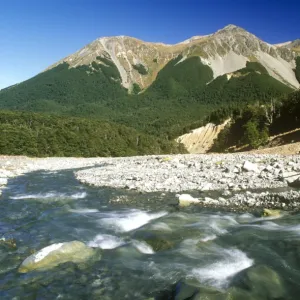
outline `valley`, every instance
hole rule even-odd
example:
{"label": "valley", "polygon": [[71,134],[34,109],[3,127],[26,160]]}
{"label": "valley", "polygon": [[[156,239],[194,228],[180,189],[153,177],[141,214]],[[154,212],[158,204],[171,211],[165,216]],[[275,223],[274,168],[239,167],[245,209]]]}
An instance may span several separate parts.
{"label": "valley", "polygon": [[300,61],[299,40],[271,45],[239,26],[229,25],[212,33],[194,36],[176,44],[148,42],[128,36],[100,37],[72,54],[52,64],[42,72],[27,80],[0,90],[0,299],[134,299],[141,300],[236,299],[298,299],[300,272],[299,254],[300,190]]}

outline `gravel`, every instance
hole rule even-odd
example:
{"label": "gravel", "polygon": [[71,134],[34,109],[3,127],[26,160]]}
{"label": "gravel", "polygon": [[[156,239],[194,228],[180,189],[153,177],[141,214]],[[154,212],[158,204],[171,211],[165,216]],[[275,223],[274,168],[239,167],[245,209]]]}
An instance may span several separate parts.
{"label": "gravel", "polygon": [[[192,191],[204,192],[211,191],[220,191],[222,197],[216,199],[204,198],[199,203],[204,206],[227,206],[260,207],[294,209],[298,207],[300,196],[300,190],[288,188],[300,177],[300,155],[283,155],[238,153],[240,154],[214,154],[210,155],[202,154],[151,156],[147,156],[116,158],[39,158],[17,157],[0,157],[0,192],[5,187],[7,179],[29,172],[40,170],[57,170],[86,168],[82,170],[74,170],[75,177],[81,182],[92,186],[118,188],[132,190],[145,193],[156,192],[167,192],[180,193]],[[271,191],[282,188],[278,191]]]}
{"label": "gravel", "polygon": [[75,172],[76,178],[83,183],[95,186],[102,186],[128,189],[143,192],[155,192],[159,191],[168,192],[180,192],[192,190],[202,191],[215,190],[231,190],[236,191],[254,189],[269,189],[274,188],[287,187],[291,177],[294,180],[300,176],[300,155],[289,156],[267,155],[234,154],[212,155],[190,155],[158,156],[151,156],[120,158],[106,158],[104,166],[92,168]]}

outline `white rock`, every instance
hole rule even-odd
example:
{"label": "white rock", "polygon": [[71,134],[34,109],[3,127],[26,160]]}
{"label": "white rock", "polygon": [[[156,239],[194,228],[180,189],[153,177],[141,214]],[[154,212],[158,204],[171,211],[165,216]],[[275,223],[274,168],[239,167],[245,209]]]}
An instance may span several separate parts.
{"label": "white rock", "polygon": [[68,262],[80,263],[85,261],[93,256],[95,252],[95,250],[87,246],[83,243],[78,241],[69,242],[53,244],[44,248],[25,259],[19,268],[19,272],[24,273],[29,272],[35,270],[43,270],[52,268],[60,264]]}
{"label": "white rock", "polygon": [[300,175],[299,173],[295,172],[283,172],[280,174],[280,178],[281,178],[289,184],[291,184],[295,182],[299,179]]}
{"label": "white rock", "polygon": [[6,185],[8,181],[6,178],[0,178],[0,187],[2,185]]}
{"label": "white rock", "polygon": [[218,205],[219,203],[219,201],[218,200],[207,197],[205,197],[205,199],[204,199],[206,204],[214,205]]}
{"label": "white rock", "polygon": [[233,171],[233,172],[238,174],[239,172],[240,174],[240,168],[236,167],[235,167]]}
{"label": "white rock", "polygon": [[272,172],[273,171],[273,167],[269,165],[264,169],[264,170],[268,172]]}
{"label": "white rock", "polygon": [[244,170],[248,172],[259,172],[259,170],[257,164],[252,163],[248,161],[245,161],[243,165],[243,170]]}
{"label": "white rock", "polygon": [[200,201],[199,199],[195,198],[188,194],[181,194],[176,196],[180,197],[179,198],[179,206],[184,207],[184,206],[188,206],[192,204],[199,203]]}

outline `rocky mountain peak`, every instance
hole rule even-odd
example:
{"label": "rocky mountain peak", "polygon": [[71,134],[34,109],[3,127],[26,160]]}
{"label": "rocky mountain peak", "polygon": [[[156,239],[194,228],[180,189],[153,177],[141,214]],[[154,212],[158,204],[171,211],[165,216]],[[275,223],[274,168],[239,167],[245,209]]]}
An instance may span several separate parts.
{"label": "rocky mountain peak", "polygon": [[235,30],[244,30],[244,29],[240,27],[233,24],[230,24],[226,26],[222,29],[220,30],[228,30],[226,31]]}
{"label": "rocky mountain peak", "polygon": [[103,64],[100,57],[110,60],[117,68],[121,78],[122,85],[130,91],[134,84],[138,84],[142,90],[147,88],[155,79],[159,71],[171,60],[175,58],[179,55],[183,56],[181,62],[190,57],[197,56],[201,58],[202,63],[206,64],[213,70],[214,78],[226,74],[234,72],[245,67],[248,61],[256,61],[262,64],[268,71],[270,75],[284,83],[288,82],[293,87],[299,87],[299,84],[295,77],[293,70],[295,67],[294,59],[296,54],[293,51],[298,48],[298,42],[294,43],[292,47],[280,47],[268,44],[249,32],[242,28],[233,24],[229,24],[215,33],[202,36],[195,36],[175,45],[169,45],[161,43],[155,43],[147,42],[131,37],[123,35],[118,36],[102,37],[87,45],[75,53],[67,57],[50,67],[52,68],[63,62],[68,63],[71,68],[83,65],[89,65],[93,70],[92,63]]}

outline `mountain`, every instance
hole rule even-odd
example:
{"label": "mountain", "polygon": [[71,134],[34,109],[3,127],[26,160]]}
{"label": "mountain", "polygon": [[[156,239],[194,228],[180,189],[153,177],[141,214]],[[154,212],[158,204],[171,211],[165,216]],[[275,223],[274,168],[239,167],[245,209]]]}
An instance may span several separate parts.
{"label": "mountain", "polygon": [[204,36],[196,36],[175,45],[145,42],[134,38],[124,36],[99,38],[78,51],[54,64],[38,75],[24,82],[0,91],[0,109],[22,110],[99,119],[116,122],[136,129],[141,132],[170,139],[185,133],[186,129],[197,125],[212,111],[221,106],[236,105],[240,106],[257,100],[263,101],[289,93],[299,88],[299,66],[297,52],[289,48],[270,45],[238,26],[229,25],[215,33]]}
{"label": "mountain", "polygon": [[129,90],[134,83],[138,84],[142,89],[147,88],[155,79],[159,71],[172,59],[182,54],[182,61],[190,57],[198,56],[201,57],[201,61],[212,69],[214,78],[229,73],[236,71],[245,67],[247,61],[256,61],[262,64],[268,71],[271,76],[298,89],[299,85],[293,73],[295,55],[285,47],[276,47],[262,41],[252,34],[237,26],[233,25],[229,25],[213,34],[202,36],[196,36],[175,45],[169,45],[161,43],[150,43],[126,36],[108,37],[99,38],[83,48],[53,65],[50,69],[64,62],[69,64],[71,68],[83,65],[90,65],[94,62],[101,64],[105,63],[106,59],[110,60],[117,68],[120,75],[122,85]]}
{"label": "mountain", "polygon": [[287,41],[289,42],[281,43],[274,46],[281,48],[286,48],[291,50],[297,53],[299,53],[300,51],[300,39],[297,39],[293,41]]}

